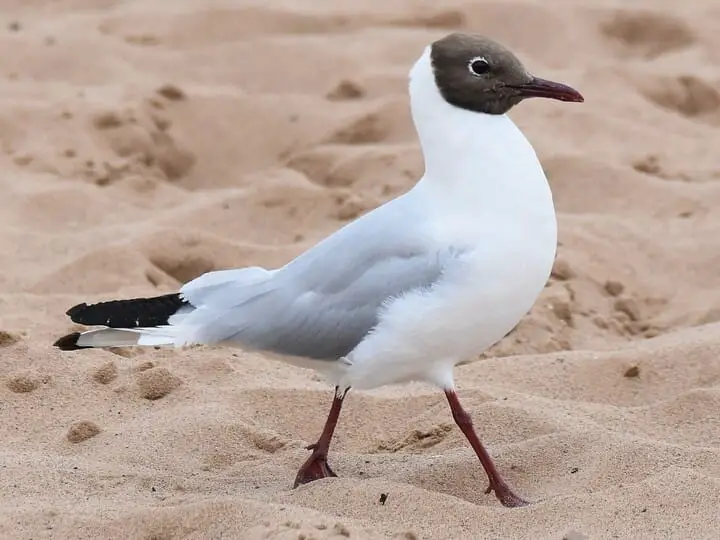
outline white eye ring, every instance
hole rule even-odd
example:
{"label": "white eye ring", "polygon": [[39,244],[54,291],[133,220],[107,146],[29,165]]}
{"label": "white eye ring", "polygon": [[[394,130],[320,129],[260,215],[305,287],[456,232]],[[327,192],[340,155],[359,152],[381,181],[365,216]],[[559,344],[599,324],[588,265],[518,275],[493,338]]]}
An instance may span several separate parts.
{"label": "white eye ring", "polygon": [[487,73],[490,69],[490,65],[486,58],[482,56],[478,56],[471,59],[468,63],[468,69],[472,75],[477,76],[481,76]]}

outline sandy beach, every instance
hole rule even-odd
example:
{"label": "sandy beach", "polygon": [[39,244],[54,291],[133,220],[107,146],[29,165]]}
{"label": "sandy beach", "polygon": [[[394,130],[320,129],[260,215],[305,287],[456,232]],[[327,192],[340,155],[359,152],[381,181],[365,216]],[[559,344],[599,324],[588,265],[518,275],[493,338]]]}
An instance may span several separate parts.
{"label": "sandy beach", "polygon": [[[0,537],[4,539],[273,540],[372,539],[714,539],[720,537],[720,46],[720,6],[714,1],[620,0],[447,0],[175,0],[4,0],[0,18],[0,338]],[[51,346],[56,337],[79,329],[64,314],[75,303],[162,294],[209,270],[249,265],[280,266],[349,221],[410,188],[422,174],[422,156],[408,110],[408,69],[430,42],[454,30],[483,33],[511,47],[533,73],[577,87],[587,101],[581,105],[531,99],[509,113],[535,147],[551,184],[558,213],[560,243],[553,276],[530,314],[500,343],[456,370],[458,392],[495,461],[512,485],[535,504],[510,510],[485,493],[486,477],[437,389],[419,383],[349,394],[330,450],[336,477],[291,489],[295,474],[321,429],[333,393],[319,375],[241,350],[213,347],[93,350],[64,353]]]}

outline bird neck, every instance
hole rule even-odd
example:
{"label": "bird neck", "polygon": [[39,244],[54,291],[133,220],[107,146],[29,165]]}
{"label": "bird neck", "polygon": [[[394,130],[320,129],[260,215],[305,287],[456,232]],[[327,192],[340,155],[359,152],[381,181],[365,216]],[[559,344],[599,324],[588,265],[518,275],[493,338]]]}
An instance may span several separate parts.
{"label": "bird neck", "polygon": [[495,115],[473,112],[451,105],[444,100],[436,86],[428,48],[411,70],[409,88],[412,116],[422,147],[425,165],[425,174],[418,186],[436,192],[439,198],[468,199],[468,204],[481,205],[478,210],[492,209],[496,212],[505,210],[510,205],[533,206],[544,213],[554,212],[550,190],[534,150],[522,133],[507,115]]}

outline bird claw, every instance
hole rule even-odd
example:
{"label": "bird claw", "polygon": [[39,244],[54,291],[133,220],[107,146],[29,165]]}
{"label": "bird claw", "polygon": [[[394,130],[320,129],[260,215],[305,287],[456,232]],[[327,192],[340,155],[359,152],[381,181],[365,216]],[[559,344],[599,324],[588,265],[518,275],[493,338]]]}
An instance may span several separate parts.
{"label": "bird claw", "polygon": [[507,492],[499,495],[496,492],[496,496],[503,506],[510,508],[516,508],[528,506],[532,503],[518,496],[511,492]]}
{"label": "bird claw", "polygon": [[497,498],[504,507],[514,508],[521,507],[530,505],[530,502],[517,495],[510,489],[508,485],[503,482],[494,484],[492,481],[485,491],[486,495],[494,491]]}
{"label": "bird claw", "polygon": [[295,488],[300,485],[324,478],[333,477],[337,476],[328,464],[325,457],[313,454],[303,465],[298,472],[293,487]]}

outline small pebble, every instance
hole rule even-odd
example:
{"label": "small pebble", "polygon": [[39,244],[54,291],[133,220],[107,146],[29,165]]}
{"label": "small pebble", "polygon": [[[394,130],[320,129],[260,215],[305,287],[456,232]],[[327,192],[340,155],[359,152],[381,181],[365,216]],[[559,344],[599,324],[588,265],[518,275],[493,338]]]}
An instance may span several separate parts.
{"label": "small pebble", "polygon": [[183,90],[176,86],[171,84],[166,84],[157,89],[157,93],[168,100],[175,101],[185,100],[187,96]]}
{"label": "small pebble", "polygon": [[636,365],[630,367],[624,372],[624,376],[627,378],[631,378],[638,377],[640,373],[639,367]]}

